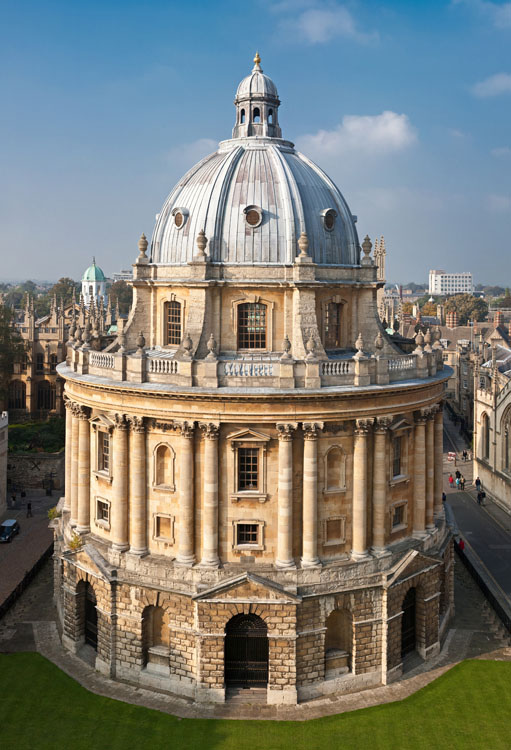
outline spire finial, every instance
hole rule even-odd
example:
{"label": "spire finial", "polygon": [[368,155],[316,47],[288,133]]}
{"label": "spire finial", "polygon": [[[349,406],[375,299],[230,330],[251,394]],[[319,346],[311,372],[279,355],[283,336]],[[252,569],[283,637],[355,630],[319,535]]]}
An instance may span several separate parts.
{"label": "spire finial", "polygon": [[262,70],[260,66],[261,59],[258,52],[256,52],[254,59],[254,66],[253,71],[257,71],[261,72]]}

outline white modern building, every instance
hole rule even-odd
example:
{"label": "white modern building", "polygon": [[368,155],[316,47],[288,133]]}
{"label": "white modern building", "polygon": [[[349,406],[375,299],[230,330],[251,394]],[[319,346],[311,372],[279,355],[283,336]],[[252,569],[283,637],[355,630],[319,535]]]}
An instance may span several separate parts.
{"label": "white modern building", "polygon": [[430,270],[429,275],[429,294],[450,296],[450,295],[467,293],[472,294],[474,290],[472,273],[468,272],[454,273],[447,273],[443,270]]}

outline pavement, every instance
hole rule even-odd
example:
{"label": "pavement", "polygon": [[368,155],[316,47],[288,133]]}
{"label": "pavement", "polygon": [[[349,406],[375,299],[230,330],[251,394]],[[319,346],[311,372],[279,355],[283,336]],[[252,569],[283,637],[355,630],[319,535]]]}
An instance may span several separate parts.
{"label": "pavement", "polygon": [[[50,497],[43,493],[31,493],[24,499],[19,498],[14,506],[4,511],[0,516],[0,520],[13,519],[18,520],[22,531],[9,543],[0,544],[0,605],[7,598],[23,579],[26,573],[34,566],[51,544],[53,540],[53,532],[48,527],[48,510],[57,504],[59,498],[55,496]],[[26,518],[28,501],[32,506],[32,517]]]}

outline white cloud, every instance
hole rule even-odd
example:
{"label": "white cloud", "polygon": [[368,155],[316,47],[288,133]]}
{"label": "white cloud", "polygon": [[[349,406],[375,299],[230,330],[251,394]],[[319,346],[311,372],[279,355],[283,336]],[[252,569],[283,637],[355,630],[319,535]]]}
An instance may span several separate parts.
{"label": "white cloud", "polygon": [[511,148],[507,146],[503,147],[498,147],[491,150],[491,155],[497,158],[504,158],[511,157]]}
{"label": "white cloud", "polygon": [[494,213],[504,213],[511,212],[511,195],[494,194],[490,194],[487,198],[487,206],[489,210]]}
{"label": "white cloud", "polygon": [[350,38],[361,43],[365,43],[376,40],[378,36],[377,32],[361,30],[349,9],[343,5],[332,2],[321,2],[297,3],[301,11],[297,14],[297,4],[284,1],[272,7],[272,11],[288,13],[289,15],[281,20],[280,27],[288,35],[311,44],[322,44],[337,38]]}
{"label": "white cloud", "polygon": [[492,24],[497,28],[502,29],[511,28],[511,3],[507,2],[501,4],[484,0],[453,0],[453,4],[458,5],[466,5],[473,8],[489,18]]}
{"label": "white cloud", "polygon": [[472,93],[477,96],[483,98],[501,95],[511,93],[511,74],[507,73],[497,73],[475,84],[472,88]]}
{"label": "white cloud", "polygon": [[212,139],[202,138],[195,141],[172,148],[166,155],[167,160],[175,167],[181,171],[189,169],[203,158],[216,150],[218,146],[218,142]]}
{"label": "white cloud", "polygon": [[417,132],[411,124],[407,115],[384,110],[380,115],[368,116],[346,115],[336,129],[328,131],[322,129],[316,133],[302,136],[297,139],[300,149],[307,153],[323,156],[337,156],[342,154],[355,152],[381,155],[396,152],[413,145],[417,140]]}
{"label": "white cloud", "polygon": [[449,130],[449,134],[453,137],[459,139],[464,139],[468,137],[468,134],[463,131],[459,129],[454,128],[450,128]]}

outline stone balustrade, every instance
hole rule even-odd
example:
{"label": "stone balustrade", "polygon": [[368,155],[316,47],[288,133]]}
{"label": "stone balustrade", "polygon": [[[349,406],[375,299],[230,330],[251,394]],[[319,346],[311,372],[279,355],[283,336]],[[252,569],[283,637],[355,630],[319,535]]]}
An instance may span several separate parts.
{"label": "stone balustrade", "polygon": [[187,386],[225,387],[305,388],[381,385],[405,380],[422,379],[434,375],[443,368],[441,351],[423,352],[389,358],[367,355],[324,360],[308,359],[302,360],[280,359],[278,354],[268,355],[262,354],[257,357],[243,356],[226,359],[222,356],[217,359],[174,359],[175,352],[148,349],[141,352],[99,352],[78,348],[69,350],[68,364],[74,372],[120,381],[157,383]]}

